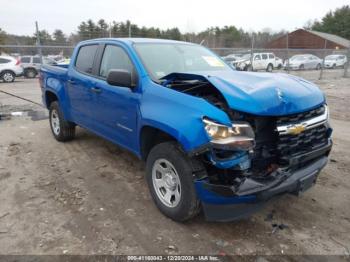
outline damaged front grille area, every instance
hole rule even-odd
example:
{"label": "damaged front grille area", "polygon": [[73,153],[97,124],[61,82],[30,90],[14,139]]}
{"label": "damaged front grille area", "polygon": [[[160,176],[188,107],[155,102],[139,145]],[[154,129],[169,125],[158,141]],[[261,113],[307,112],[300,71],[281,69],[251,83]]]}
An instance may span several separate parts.
{"label": "damaged front grille area", "polygon": [[308,120],[316,117],[321,115],[325,113],[326,107],[323,105],[319,107],[309,111],[290,115],[277,118],[276,123],[277,126],[282,125],[291,124],[300,122]]}
{"label": "damaged front grille area", "polygon": [[315,127],[311,129],[306,130],[298,135],[287,135],[279,136],[277,144],[277,150],[281,156],[292,156],[301,153],[307,152],[316,149],[321,146],[327,144],[328,138],[328,133],[327,131],[329,127],[325,124]]}
{"label": "damaged front grille area", "polygon": [[[258,172],[267,173],[262,171],[270,170],[272,165],[284,166],[288,166],[290,163],[289,159],[297,155],[307,153],[326,145],[330,136],[330,128],[327,119],[328,110],[326,106],[324,105],[306,112],[280,117],[264,117],[248,115],[244,117],[253,126],[256,136],[256,145],[252,160],[252,166],[254,173]],[[297,127],[301,128],[298,132],[292,133],[287,132],[289,127],[293,128]],[[287,128],[280,131],[278,127],[282,127]],[[315,120],[321,119],[321,122],[315,122]]]}

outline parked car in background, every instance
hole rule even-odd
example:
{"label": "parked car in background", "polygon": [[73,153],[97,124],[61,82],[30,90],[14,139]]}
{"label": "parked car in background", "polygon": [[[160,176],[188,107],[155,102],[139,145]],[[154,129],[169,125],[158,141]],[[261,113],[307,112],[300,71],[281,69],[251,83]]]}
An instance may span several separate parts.
{"label": "parked car in background", "polygon": [[272,53],[255,53],[254,52],[252,62],[253,60],[253,64],[251,66],[251,54],[247,54],[243,56],[241,60],[235,61],[234,67],[235,66],[237,70],[245,71],[250,71],[265,70],[270,73],[273,69],[278,67],[278,65],[276,62],[276,58],[274,54]]}
{"label": "parked car in background", "polygon": [[20,61],[12,57],[8,56],[0,56],[0,79],[4,82],[12,82],[15,80],[16,76],[21,76],[23,73],[23,68],[21,65]]}
{"label": "parked car in background", "polygon": [[341,67],[343,68],[347,62],[347,58],[346,55],[329,55],[325,57],[324,66],[326,68],[331,68],[333,69],[337,67]]}
{"label": "parked car in background", "polygon": [[241,54],[230,54],[221,58],[223,59],[223,60],[230,65],[234,65],[231,63],[235,63],[234,62],[241,59],[243,55]]}
{"label": "parked car in background", "polygon": [[[20,58],[24,71],[24,76],[28,78],[35,78],[40,70],[41,66],[40,57],[38,56],[23,56]],[[56,65],[57,63],[56,61],[52,59],[47,57],[43,57],[43,64],[52,65]]]}
{"label": "parked car in background", "polygon": [[276,63],[275,61],[275,66],[277,69],[281,69],[283,66],[283,60],[281,58],[277,57],[275,57]]}
{"label": "parked car in background", "polygon": [[318,70],[321,69],[323,61],[318,57],[314,55],[310,54],[302,54],[300,55],[296,55],[292,56],[289,60],[290,61],[286,60],[284,65],[285,69],[295,70],[314,69]]}

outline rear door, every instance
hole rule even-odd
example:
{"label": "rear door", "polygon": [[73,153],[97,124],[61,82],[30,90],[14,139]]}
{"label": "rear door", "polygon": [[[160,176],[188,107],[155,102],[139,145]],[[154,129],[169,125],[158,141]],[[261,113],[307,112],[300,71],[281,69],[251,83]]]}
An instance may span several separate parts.
{"label": "rear door", "polygon": [[261,59],[262,57],[261,64],[261,68],[258,69],[264,70],[266,69],[269,63],[269,61],[268,54],[267,54],[263,53],[265,54],[261,54]]}
{"label": "rear door", "polygon": [[116,44],[107,44],[101,48],[101,56],[98,73],[98,78],[95,87],[98,91],[93,96],[93,115],[96,125],[97,131],[112,140],[130,149],[135,148],[136,138],[135,140],[136,132],[138,103],[140,95],[135,89],[131,89],[126,87],[109,85],[106,81],[107,75],[111,69],[119,69],[129,71],[136,75],[136,70],[129,56],[124,48]]}
{"label": "rear door", "polygon": [[70,104],[71,112],[72,117],[75,122],[85,127],[93,128],[92,103],[93,91],[96,81],[96,75],[93,69],[95,62],[95,58],[98,48],[98,44],[91,44],[89,45],[84,45],[79,48],[77,56],[75,60],[75,64],[71,66],[68,71],[67,86],[67,90]]}

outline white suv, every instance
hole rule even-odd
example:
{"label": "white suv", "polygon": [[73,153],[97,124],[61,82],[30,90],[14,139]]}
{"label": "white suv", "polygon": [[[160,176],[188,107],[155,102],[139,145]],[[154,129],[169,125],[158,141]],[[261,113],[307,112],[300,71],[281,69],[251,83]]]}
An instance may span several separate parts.
{"label": "white suv", "polygon": [[344,55],[329,55],[325,57],[324,64],[325,68],[331,68],[333,69],[337,67],[341,67],[343,68],[347,62],[347,57]]}
{"label": "white suv", "polygon": [[236,69],[246,71],[250,71],[265,70],[270,73],[273,69],[278,67],[278,62],[276,59],[275,55],[272,53],[253,53],[252,66],[251,63],[250,55],[248,54],[244,56],[245,60],[237,61],[235,65]]}
{"label": "white suv", "polygon": [[0,56],[0,79],[2,79],[4,83],[5,82],[12,82],[14,81],[16,76],[21,76],[23,73],[23,69],[20,64],[20,61],[12,57],[8,56]]}

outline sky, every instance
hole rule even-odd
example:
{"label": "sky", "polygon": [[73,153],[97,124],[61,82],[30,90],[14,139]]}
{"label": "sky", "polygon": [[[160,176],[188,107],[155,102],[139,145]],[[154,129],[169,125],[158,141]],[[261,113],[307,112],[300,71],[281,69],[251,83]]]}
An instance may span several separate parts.
{"label": "sky", "polygon": [[79,23],[90,18],[96,21],[103,17],[107,22],[128,20],[140,26],[153,26],[163,29],[177,27],[183,32],[198,32],[212,26],[234,25],[247,31],[255,31],[269,29],[276,32],[283,29],[289,31],[303,27],[308,20],[320,19],[330,10],[350,4],[350,0],[291,0],[287,1],[281,0],[210,0],[121,0],[34,0],[0,0],[0,28],[8,33],[23,35],[33,35],[35,28],[35,21],[38,21],[40,30],[45,29],[51,33],[56,29],[61,29],[64,33],[69,34],[76,31]]}

